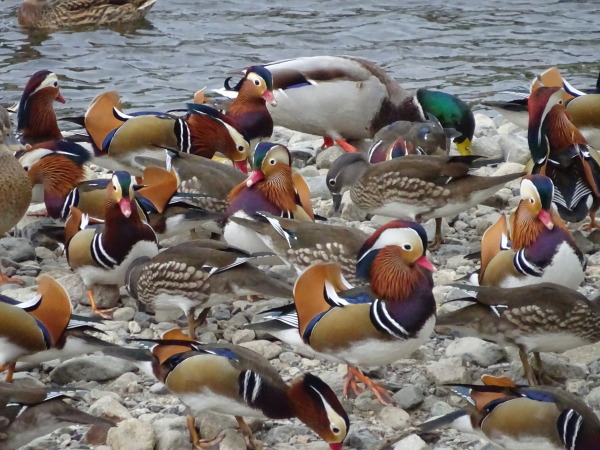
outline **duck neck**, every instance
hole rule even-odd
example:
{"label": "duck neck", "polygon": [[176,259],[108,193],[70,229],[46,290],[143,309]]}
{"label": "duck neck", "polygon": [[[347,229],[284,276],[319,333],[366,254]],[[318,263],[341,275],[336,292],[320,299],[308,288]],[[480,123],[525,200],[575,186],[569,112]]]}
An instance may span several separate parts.
{"label": "duck neck", "polygon": [[515,218],[513,228],[511,231],[511,237],[513,249],[518,250],[529,246],[536,241],[546,228],[539,218],[531,215],[527,208],[525,201],[521,201],[515,212]]}
{"label": "duck neck", "polygon": [[29,100],[27,105],[28,111],[28,115],[25,125],[22,130],[23,134],[23,140],[27,143],[32,144],[50,140],[60,139],[63,137],[58,127],[57,119],[53,107],[54,97],[49,95],[34,94]]}

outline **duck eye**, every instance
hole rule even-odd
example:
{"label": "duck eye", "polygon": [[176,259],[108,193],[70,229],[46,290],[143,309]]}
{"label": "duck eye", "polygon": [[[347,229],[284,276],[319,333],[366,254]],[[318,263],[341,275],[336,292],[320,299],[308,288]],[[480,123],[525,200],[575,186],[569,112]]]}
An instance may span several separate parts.
{"label": "duck eye", "polygon": [[409,244],[404,244],[403,247],[404,250],[408,251],[412,250],[412,246]]}
{"label": "duck eye", "polygon": [[333,428],[332,426],[332,431],[334,434],[338,434],[340,431],[340,429],[334,426]]}
{"label": "duck eye", "polygon": [[240,151],[240,152],[244,151],[244,147],[240,145],[239,147],[238,145],[238,151]]}
{"label": "duck eye", "polygon": [[260,86],[260,81],[258,80],[254,80],[254,84],[258,86],[259,84]]}
{"label": "duck eye", "polygon": [[534,200],[535,199],[531,198],[529,199],[531,204],[535,203],[534,202]]}
{"label": "duck eye", "polygon": [[336,180],[334,179],[330,179],[329,181],[329,185],[331,186],[335,186],[336,182]]}
{"label": "duck eye", "polygon": [[558,103],[560,105],[562,105],[563,104],[563,100],[559,100]]}
{"label": "duck eye", "polygon": [[54,87],[58,87],[58,83],[56,80],[53,84]]}
{"label": "duck eye", "polygon": [[276,160],[274,159],[272,159],[268,162],[272,165],[275,165],[276,164]]}

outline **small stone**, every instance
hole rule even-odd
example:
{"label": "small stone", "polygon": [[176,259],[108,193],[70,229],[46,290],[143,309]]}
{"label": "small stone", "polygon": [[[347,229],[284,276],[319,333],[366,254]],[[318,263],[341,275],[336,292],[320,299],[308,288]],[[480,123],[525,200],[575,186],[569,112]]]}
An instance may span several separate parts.
{"label": "small stone", "polygon": [[225,431],[223,440],[219,443],[219,450],[246,450],[247,446],[244,437],[239,433],[236,430],[230,429]]}
{"label": "small stone", "polygon": [[371,391],[367,389],[362,392],[358,395],[354,401],[354,408],[360,411],[369,411],[377,412],[382,410],[383,406],[375,397]]}
{"label": "small stone", "polygon": [[317,169],[329,169],[334,161],[340,156],[345,153],[344,150],[337,146],[333,146],[326,149],[319,151],[316,156],[316,165]]}
{"label": "small stone", "polygon": [[428,374],[438,385],[452,383],[469,383],[469,378],[466,369],[462,364],[462,359],[459,357],[452,357],[450,358],[444,358],[427,364],[426,369]]}
{"label": "small stone", "polygon": [[372,431],[367,428],[355,428],[351,427],[345,441],[345,445],[351,448],[362,450],[371,450],[377,448],[377,444],[380,442],[381,438],[373,433]]}
{"label": "small stone", "polygon": [[275,358],[281,354],[282,350],[281,346],[279,344],[265,340],[254,340],[256,341],[246,342],[240,345],[260,354],[267,359],[270,360]]}
{"label": "small stone", "polygon": [[379,415],[382,423],[395,430],[402,430],[410,426],[411,420],[410,415],[404,410],[400,408],[392,406],[386,406],[380,411]]}
{"label": "small stone", "polygon": [[131,307],[123,307],[115,310],[113,314],[113,320],[118,321],[129,321],[133,320],[136,315],[136,311]]}
{"label": "small stone", "polygon": [[156,440],[156,445],[155,450],[177,450],[184,449],[189,447],[189,434],[187,426],[187,422],[185,417],[169,417],[156,420],[152,423]]}
{"label": "small stone", "polygon": [[446,349],[446,357],[460,357],[463,362],[474,362],[482,367],[488,367],[501,361],[506,357],[505,349],[496,344],[473,337],[466,337],[452,341]]}
{"label": "small stone", "polygon": [[89,304],[88,294],[85,286],[81,278],[78,274],[72,274],[56,279],[63,287],[68,293],[72,303],[75,306],[79,304]]}
{"label": "small stone", "polygon": [[366,218],[366,213],[353,203],[350,198],[350,191],[348,191],[343,194],[341,205],[341,215],[342,219],[350,221],[362,221]]}
{"label": "small stone", "polygon": [[433,417],[437,417],[445,415],[450,413],[454,411],[455,410],[452,406],[447,403],[443,401],[437,401],[432,405],[431,410],[431,416]]}
{"label": "small stone", "polygon": [[131,393],[136,392],[140,392],[141,388],[139,384],[139,376],[131,372],[126,372],[110,383],[110,389],[118,391]]}
{"label": "small stone", "polygon": [[596,409],[600,409],[600,386],[591,390],[589,394],[585,397],[585,401],[591,408]]}
{"label": "small stone", "polygon": [[140,324],[134,321],[130,321],[128,324],[128,328],[130,333],[132,334],[136,334],[140,333],[142,329],[141,328]]}
{"label": "small stone", "polygon": [[217,338],[214,332],[205,332],[199,335],[199,341],[206,344],[212,344],[217,343]]}
{"label": "small stone", "polygon": [[91,355],[89,356],[76,357],[63,362],[50,373],[50,378],[52,382],[60,384],[66,384],[75,381],[103,381],[116,378],[126,372],[137,371],[137,367],[133,362],[106,355],[100,356]]}
{"label": "small stone", "polygon": [[26,261],[36,260],[35,249],[28,239],[11,237],[7,237],[0,239],[0,254],[2,257],[18,263]]}
{"label": "small stone", "polygon": [[43,259],[41,260],[48,259],[55,259],[55,253],[50,250],[44,247],[36,247],[35,250],[35,254],[38,259]]}
{"label": "small stone", "polygon": [[128,409],[123,406],[123,405],[113,398],[109,396],[105,396],[100,398],[90,406],[89,414],[97,416],[100,416],[113,421],[118,422],[129,419],[132,417]]}
{"label": "small stone", "polygon": [[242,330],[237,330],[233,335],[232,339],[232,343],[235,345],[239,345],[240,344],[249,342],[255,339],[255,333],[253,330],[245,329],[240,329]]}
{"label": "small stone", "polygon": [[[474,135],[476,138],[487,137],[497,134],[496,126],[493,119],[482,113],[478,113],[474,115],[476,125]],[[480,139],[474,139],[473,143],[477,142]]]}
{"label": "small stone", "polygon": [[411,409],[419,405],[423,402],[424,398],[422,389],[414,385],[407,385],[394,394],[392,398],[396,401],[398,405],[404,409]]}
{"label": "small stone", "polygon": [[422,440],[417,434],[412,434],[399,441],[394,445],[393,450],[426,450],[430,449],[426,442]]}
{"label": "small stone", "polygon": [[[115,285],[102,285],[98,284],[93,286],[93,292],[94,298],[96,305],[99,309],[104,309],[111,308],[116,306],[120,297],[119,287]],[[89,297],[87,295],[82,299],[81,304],[86,305],[90,305]]]}
{"label": "small stone", "polygon": [[155,443],[154,431],[151,424],[132,418],[119,423],[116,427],[111,428],[108,433],[107,443],[114,450],[153,450]]}
{"label": "small stone", "polygon": [[498,140],[502,154],[503,154],[505,161],[519,163],[525,165],[531,158],[531,154],[526,136],[514,135],[501,135]]}
{"label": "small stone", "polygon": [[217,414],[210,411],[206,411],[197,415],[196,423],[200,430],[204,439],[213,439],[226,429],[234,429],[238,426],[237,422],[233,416]]}

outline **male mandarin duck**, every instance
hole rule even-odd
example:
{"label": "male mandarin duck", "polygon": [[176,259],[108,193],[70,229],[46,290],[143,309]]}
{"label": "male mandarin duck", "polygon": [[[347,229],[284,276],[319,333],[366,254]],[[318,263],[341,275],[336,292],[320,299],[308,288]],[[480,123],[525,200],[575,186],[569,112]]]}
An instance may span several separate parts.
{"label": "male mandarin duck", "polygon": [[87,424],[106,429],[113,427],[114,423],[102,418],[87,414],[62,400],[71,396],[73,389],[64,390],[46,389],[27,383],[20,384],[14,383],[0,383],[0,445],[3,450],[16,450],[25,446],[33,440],[58,429],[73,425]]}
{"label": "male mandarin duck", "polygon": [[600,448],[600,422],[593,410],[574,394],[559,388],[547,386],[519,386],[509,379],[483,376],[484,385],[451,385],[454,392],[468,401],[470,406],[424,423],[419,427],[423,431],[429,431],[440,426],[450,424],[458,430],[482,435],[503,448],[514,450],[549,449],[556,450],[588,450]]}
{"label": "male mandarin duck", "polygon": [[[195,329],[204,320],[209,307],[230,301],[236,296],[258,294],[274,297],[292,297],[292,287],[269,276],[250,262],[260,261],[260,255],[253,255],[223,243],[212,240],[193,240],[167,249],[155,256],[138,258],[129,267],[125,278],[128,291],[141,305],[151,305],[154,310],[163,309],[182,308],[188,319],[188,336],[195,336]],[[196,309],[205,309],[200,314],[200,319],[196,319]]]}
{"label": "male mandarin duck", "polygon": [[441,218],[458,214],[482,202],[491,196],[508,182],[521,177],[525,173],[516,173],[493,177],[470,175],[473,163],[479,157],[471,156],[445,156],[409,155],[376,164],[370,164],[361,153],[343,155],[334,161],[327,175],[326,181],[333,198],[335,211],[340,210],[343,193],[349,189],[352,202],[366,212],[391,217],[421,221],[433,218],[439,219],[436,227],[435,248],[441,243]]}
{"label": "male mandarin duck", "polygon": [[[228,197],[229,205],[225,215],[240,217],[253,217],[256,213],[264,211],[279,216],[293,218],[304,221],[314,221],[314,215],[310,201],[310,191],[306,182],[300,174],[293,175],[291,164],[291,155],[288,149],[283,145],[266,142],[262,142],[257,145],[253,157],[252,172],[247,179],[232,189]],[[225,225],[223,232],[224,239],[230,244],[253,253],[269,250],[258,236],[252,231],[230,220]]]}
{"label": "male mandarin duck", "polygon": [[534,164],[533,172],[546,175],[553,180],[555,188],[553,200],[556,204],[559,213],[564,220],[572,222],[582,221],[588,213],[591,219],[590,230],[599,226],[595,220],[595,213],[600,205],[600,167],[597,161],[591,156],[585,139],[577,128],[571,122],[564,106],[564,89],[555,87],[546,87],[542,86],[532,91],[528,104],[529,116],[528,141]]}
{"label": "male mandarin duck", "polygon": [[[27,174],[13,155],[15,149],[20,146],[12,134],[10,118],[6,109],[0,106],[0,203],[2,206],[2,210],[0,214],[0,236],[2,236],[13,228],[26,213],[32,197],[32,189]],[[20,281],[5,276],[0,269],[0,284],[12,281]]]}
{"label": "male mandarin duck", "polygon": [[230,217],[231,221],[253,231],[262,239],[266,246],[284,261],[293,267],[300,273],[314,263],[322,263],[335,262],[340,265],[342,275],[353,285],[364,284],[356,275],[357,254],[369,235],[354,227],[335,226],[313,222],[301,221],[280,217],[264,212],[260,212],[252,219],[241,217]]}
{"label": "male mandarin duck", "polygon": [[[227,116],[232,118],[240,131],[245,135],[250,142],[251,149],[254,149],[257,143],[263,140],[270,138],[273,132],[273,121],[267,108],[266,103],[276,107],[276,103],[273,93],[273,83],[272,76],[268,69],[262,66],[252,66],[247,69],[244,76],[236,86],[231,89],[237,92],[237,96],[227,109]],[[229,79],[226,79],[227,86]]]}
{"label": "male mandarin duck", "polygon": [[482,238],[482,258],[481,267],[475,284],[505,287],[515,287],[544,282],[552,282],[575,289],[584,281],[585,260],[584,256],[552,204],[554,187],[550,178],[542,175],[532,175],[522,178],[520,190],[520,202],[509,220],[503,214],[499,220],[486,231]]}
{"label": "male mandarin duck", "polygon": [[[301,274],[294,287],[294,301],[297,312],[296,328],[304,344],[320,357],[349,365],[345,380],[344,394],[351,390],[358,394],[357,379],[369,387],[384,405],[392,402],[385,388],[363,375],[356,366],[379,366],[397,361],[412,354],[418,347],[429,339],[435,324],[436,306],[432,291],[433,285],[432,276],[433,266],[425,256],[427,239],[425,231],[420,225],[413,222],[396,220],[379,228],[364,244],[357,257],[356,275],[370,282],[370,286],[353,289],[343,277],[339,266],[335,263],[312,265]],[[294,328],[294,321],[285,318],[289,328]],[[288,343],[295,347],[296,339]]]}
{"label": "male mandarin duck", "polygon": [[141,175],[140,166],[135,163],[135,157],[142,155],[161,157],[164,148],[190,153],[212,159],[216,152],[220,152],[244,170],[249,147],[248,141],[236,128],[231,119],[218,111],[206,105],[188,104],[188,114],[182,118],[169,113],[151,112],[142,112],[128,115],[121,112],[120,96],[114,90],[100,94],[93,100],[85,115],[85,126],[94,144],[96,158],[94,162],[109,169],[118,170],[126,168],[136,175]]}
{"label": "male mandarin duck", "polygon": [[474,118],[469,108],[455,97],[456,103],[434,94],[413,95],[404,89],[382,69],[370,61],[348,56],[311,56],[284,60],[270,63],[262,66],[272,74],[274,95],[276,105],[268,106],[274,124],[302,132],[324,136],[326,146],[331,146],[335,141],[347,151],[357,150],[345,141],[371,138],[383,127],[398,120],[425,121],[425,112],[430,112],[440,118],[442,114],[436,114],[432,109],[451,110],[458,115],[447,114],[443,117],[461,118],[449,124],[442,122],[444,127],[457,129],[465,138],[458,143],[460,151],[468,151],[474,128]]}
{"label": "male mandarin duck", "polygon": [[71,317],[71,304],[69,296],[65,290],[58,282],[46,275],[39,276],[38,294],[29,302],[19,304],[4,297],[0,298],[0,369],[7,369],[6,382],[11,381],[16,363],[23,356],[41,352],[56,346],[66,329]]}
{"label": "male mandarin duck", "polygon": [[430,116],[426,122],[420,122],[398,121],[384,127],[376,133],[367,154],[369,162],[376,163],[400,157],[407,154],[436,155],[446,155],[450,149],[449,138],[456,137],[458,133],[453,129],[444,129],[437,118]]}
{"label": "male mandarin duck", "polygon": [[63,136],[59,128],[53,106],[54,101],[65,103],[65,100],[60,91],[57,75],[49,70],[41,70],[32,75],[25,87],[19,103],[17,117],[17,130],[21,135],[21,139],[24,144],[37,144],[62,138]]}
{"label": "male mandarin duck", "polygon": [[[232,345],[202,344],[193,340],[177,330],[172,330],[163,337],[152,350],[154,357],[152,368],[155,376],[195,414],[207,410],[222,414],[235,416],[251,448],[258,447],[243,416],[277,419],[298,418],[328,443],[331,450],[341,450],[350,425],[348,416],[332,389],[319,378],[309,373],[303,374],[289,386],[264,357],[246,348]],[[193,416],[188,416],[188,424],[195,449],[201,449],[215,443],[215,439],[201,440],[196,431]]]}
{"label": "male mandarin duck", "polygon": [[39,0],[23,0],[23,4],[18,9],[18,21],[21,26],[29,28],[51,30],[68,27],[87,25],[104,25],[135,21],[143,19],[157,0],[63,0],[59,1]]}
{"label": "male mandarin duck", "polygon": [[[575,290],[554,283],[539,283],[523,287],[507,288],[482,286],[474,287],[461,285],[462,289],[475,291],[477,297],[467,297],[452,301],[465,301],[470,304],[465,307],[439,316],[436,328],[439,332],[450,330],[463,335],[474,336],[504,345],[512,345],[518,347],[526,378],[530,384],[537,384],[545,377],[539,352],[563,352],[570,349],[600,341],[600,305],[595,301],[590,301]],[[538,366],[535,370],[529,365],[527,352],[533,352]]]}
{"label": "male mandarin duck", "polygon": [[93,289],[94,284],[110,284],[122,286],[125,280],[125,273],[130,264],[136,259],[143,256],[155,256],[158,252],[156,236],[151,227],[140,218],[137,208],[132,207],[134,192],[130,174],[126,172],[120,171],[113,174],[111,181],[106,188],[104,226],[99,230],[95,228],[79,230],[73,235],[66,236],[66,246],[67,260],[71,268],[80,275],[88,291],[93,311],[108,318],[108,314],[98,310],[94,300]]}

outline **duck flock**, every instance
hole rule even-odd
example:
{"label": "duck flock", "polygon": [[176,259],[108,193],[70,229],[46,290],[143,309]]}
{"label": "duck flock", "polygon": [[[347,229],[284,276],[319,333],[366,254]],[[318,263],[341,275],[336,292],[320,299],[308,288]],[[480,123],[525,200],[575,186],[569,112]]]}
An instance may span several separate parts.
{"label": "duck flock", "polygon": [[[0,241],[0,368],[6,375],[0,386],[0,448],[209,449],[449,449],[600,449],[600,422],[593,408],[600,408],[600,305],[591,295],[597,288],[600,243],[595,215],[600,205],[600,96],[600,85],[588,91],[576,89],[553,67],[535,77],[525,98],[487,104],[501,112],[504,122],[473,114],[466,103],[447,93],[423,89],[408,91],[370,60],[346,56],[310,56],[262,64],[250,60],[239,80],[225,79],[221,90],[190,93],[190,102],[175,110],[125,111],[118,91],[102,92],[77,117],[56,117],[55,102],[64,103],[58,74],[43,69],[31,75],[18,104],[0,107],[0,220]],[[24,2],[20,17],[52,17],[45,2]]]}

